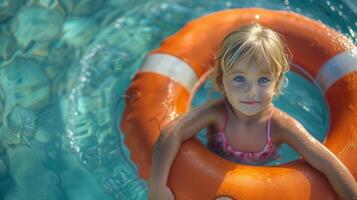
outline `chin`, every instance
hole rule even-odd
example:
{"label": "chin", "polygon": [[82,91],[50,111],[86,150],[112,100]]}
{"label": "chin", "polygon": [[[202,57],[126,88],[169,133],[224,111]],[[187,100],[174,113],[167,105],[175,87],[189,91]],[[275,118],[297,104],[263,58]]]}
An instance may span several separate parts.
{"label": "chin", "polygon": [[253,108],[247,108],[247,106],[245,105],[239,105],[238,108],[239,111],[244,114],[250,116],[252,116],[260,112],[261,110],[262,112],[262,110],[259,105],[257,107]]}
{"label": "chin", "polygon": [[259,113],[259,111],[255,112],[252,112],[240,111],[244,114],[250,116],[257,115],[255,114]]}
{"label": "chin", "polygon": [[252,116],[260,112],[262,110],[258,109],[239,109],[240,112],[246,115],[251,116]]}

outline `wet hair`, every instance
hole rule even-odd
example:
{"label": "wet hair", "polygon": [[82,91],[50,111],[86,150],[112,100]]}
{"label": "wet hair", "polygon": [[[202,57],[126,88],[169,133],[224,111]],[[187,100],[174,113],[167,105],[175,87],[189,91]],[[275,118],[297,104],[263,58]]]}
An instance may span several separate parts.
{"label": "wet hair", "polygon": [[[215,64],[211,78],[213,78],[213,82],[216,90],[223,93],[223,88],[222,79],[223,73],[228,71],[236,64],[244,59],[248,59],[248,63],[261,63],[264,65],[258,65],[259,69],[264,73],[267,73],[276,78],[276,84],[274,90],[276,96],[280,94],[281,88],[281,83],[283,79],[283,75],[290,69],[291,54],[285,43],[285,38],[281,35],[274,31],[259,24],[256,23],[244,26],[228,34],[222,41],[215,59]],[[268,69],[263,66],[269,66]]]}

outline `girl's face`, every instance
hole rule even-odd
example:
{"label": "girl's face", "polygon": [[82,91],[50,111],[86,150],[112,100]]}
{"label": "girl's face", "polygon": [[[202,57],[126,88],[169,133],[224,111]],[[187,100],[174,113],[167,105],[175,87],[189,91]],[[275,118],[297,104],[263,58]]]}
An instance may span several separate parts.
{"label": "girl's face", "polygon": [[276,81],[275,77],[266,73],[264,73],[259,69],[264,69],[269,66],[257,66],[261,63],[253,63],[251,64],[243,60],[232,66],[231,70],[223,72],[223,77],[222,82],[225,95],[232,107],[241,112],[247,115],[251,116],[256,114],[268,107],[272,102],[274,96]]}

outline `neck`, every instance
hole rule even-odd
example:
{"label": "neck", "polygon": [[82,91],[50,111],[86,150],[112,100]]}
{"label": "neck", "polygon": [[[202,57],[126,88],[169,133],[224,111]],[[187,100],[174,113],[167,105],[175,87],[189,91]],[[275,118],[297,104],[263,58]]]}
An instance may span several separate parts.
{"label": "neck", "polygon": [[229,110],[235,118],[241,122],[242,123],[247,125],[251,124],[255,122],[263,121],[269,115],[273,108],[274,107],[272,103],[269,104],[269,105],[259,112],[253,115],[247,115],[241,112],[233,107],[228,103]]}

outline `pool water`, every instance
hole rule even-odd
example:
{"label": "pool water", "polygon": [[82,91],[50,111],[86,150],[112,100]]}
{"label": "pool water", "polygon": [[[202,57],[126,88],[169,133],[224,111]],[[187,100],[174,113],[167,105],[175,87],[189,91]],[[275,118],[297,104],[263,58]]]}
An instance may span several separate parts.
{"label": "pool water", "polygon": [[[85,199],[147,199],[147,183],[138,177],[136,167],[129,157],[130,153],[123,142],[124,138],[118,125],[124,109],[125,90],[130,84],[131,79],[142,63],[145,55],[158,46],[161,40],[177,31],[190,20],[215,11],[233,8],[256,7],[293,11],[322,22],[334,28],[351,39],[356,44],[356,22],[357,4],[350,0],[315,1],[311,0],[292,1],[284,0],[259,1],[169,0],[145,1],[113,0],[101,1],[79,0],[2,0],[0,4],[0,138],[0,199],[10,200],[29,199],[66,199],[70,200]],[[289,72],[286,77],[281,96],[274,101],[275,105],[300,121],[309,132],[322,142],[329,127],[329,116],[323,95],[318,87],[293,72]],[[220,96],[211,89],[211,84],[208,80],[197,93],[193,101],[193,107]],[[290,148],[284,145],[281,150],[284,159],[267,164],[274,165],[295,160],[299,156]],[[204,130],[196,136],[205,144]]]}

